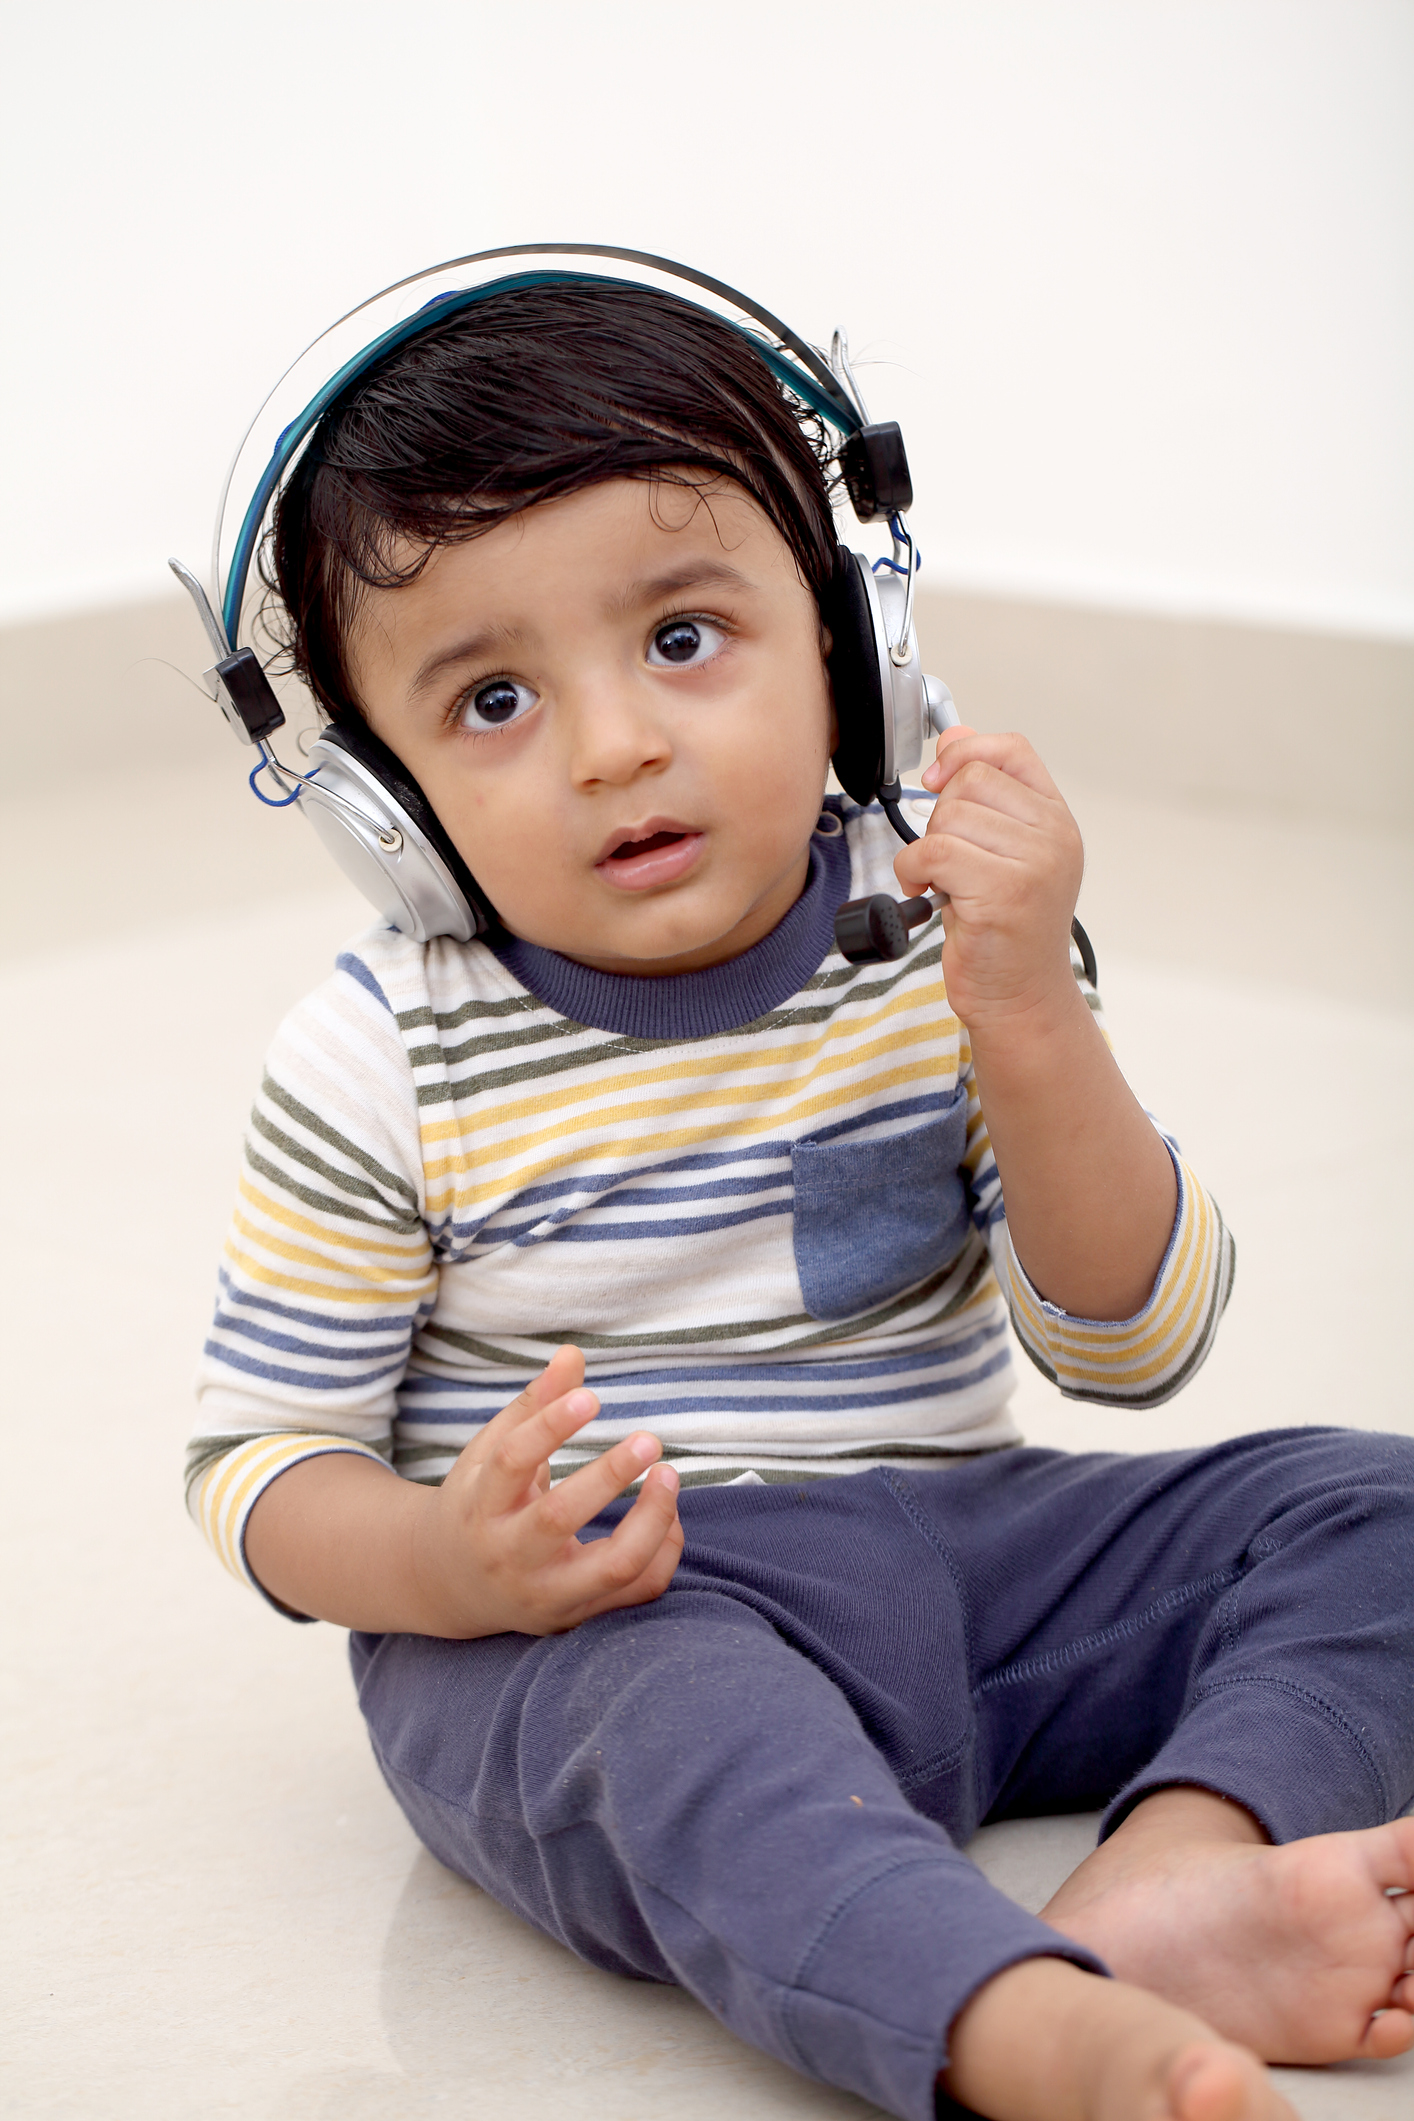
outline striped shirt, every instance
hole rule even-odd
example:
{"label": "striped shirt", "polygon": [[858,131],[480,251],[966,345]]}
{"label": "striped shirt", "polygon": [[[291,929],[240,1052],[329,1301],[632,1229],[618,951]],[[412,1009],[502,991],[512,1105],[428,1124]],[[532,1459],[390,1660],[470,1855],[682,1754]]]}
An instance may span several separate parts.
{"label": "striped shirt", "polygon": [[1231,1283],[1233,1248],[1216,1207],[1169,1141],[1179,1180],[1174,1232],[1149,1300],[1133,1319],[1099,1322],[1069,1317],[1033,1290],[1013,1253],[964,1028],[947,1003],[936,914],[897,962],[850,965],[833,949],[833,913],[843,898],[893,888],[894,833],[880,814],[834,798],[813,841],[806,892],[773,934],[726,966],[656,979],[600,974],[524,942],[420,945],[381,927],[361,937],[279,1031],[251,1120],[212,1328],[200,1367],[201,1420],[188,1457],[190,1507],[228,1567],[249,1581],[243,1529],[263,1487],[296,1462],[324,1451],[364,1451],[419,1482],[439,1482],[464,1446],[566,1340],[580,1347],[603,1411],[551,1464],[557,1477],[641,1427],[653,1430],[685,1483],[809,1478],[1014,1444],[1008,1313],[1025,1350],[1067,1396],[1141,1408],[1170,1397],[1205,1358]]}

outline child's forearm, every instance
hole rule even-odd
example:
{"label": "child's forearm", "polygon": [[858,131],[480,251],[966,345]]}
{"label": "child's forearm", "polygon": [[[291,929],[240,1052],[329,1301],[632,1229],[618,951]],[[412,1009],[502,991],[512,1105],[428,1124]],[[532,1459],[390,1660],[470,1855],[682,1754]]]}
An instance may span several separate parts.
{"label": "child's forearm", "polygon": [[1043,1297],[1075,1317],[1119,1320],[1136,1314],[1149,1295],[1168,1245],[1177,1206],[1177,1179],[1169,1152],[1127,1085],[1067,967],[1058,989],[1015,1018],[972,1030],[973,1065],[1001,1183],[1011,1241],[1028,1278]]}
{"label": "child's forearm", "polygon": [[417,1522],[433,1498],[431,1493],[360,1455],[327,1452],[296,1464],[268,1486],[251,1511],[245,1538],[246,1557],[257,1580],[279,1602],[297,1613],[370,1632],[441,1633],[415,1569]]}

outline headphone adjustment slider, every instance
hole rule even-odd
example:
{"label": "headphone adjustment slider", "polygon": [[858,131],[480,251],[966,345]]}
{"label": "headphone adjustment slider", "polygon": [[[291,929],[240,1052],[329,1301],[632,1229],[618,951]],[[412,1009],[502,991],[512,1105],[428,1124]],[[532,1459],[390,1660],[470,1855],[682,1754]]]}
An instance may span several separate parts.
{"label": "headphone adjustment slider", "polygon": [[913,486],[901,430],[896,422],[862,425],[844,444],[837,455],[854,511],[861,523],[898,513],[906,513],[913,501]]}
{"label": "headphone adjustment slider", "polygon": [[256,745],[285,724],[285,716],[268,678],[255,653],[247,647],[224,657],[206,674],[209,684],[215,683],[217,702],[229,725],[242,743]]}

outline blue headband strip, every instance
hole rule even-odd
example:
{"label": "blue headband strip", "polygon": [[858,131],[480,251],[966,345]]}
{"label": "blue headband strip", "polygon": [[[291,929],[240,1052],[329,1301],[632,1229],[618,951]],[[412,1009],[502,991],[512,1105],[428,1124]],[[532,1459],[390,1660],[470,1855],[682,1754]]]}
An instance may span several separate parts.
{"label": "blue headband strip", "polygon": [[[383,357],[440,321],[441,316],[454,314],[498,293],[547,284],[578,284],[609,287],[633,286],[655,293],[643,283],[599,275],[548,271],[530,271],[501,278],[471,290],[449,291],[432,298],[411,317],[381,335],[343,365],[281,433],[244,516],[231,561],[223,601],[223,616],[228,639],[234,648],[245,587],[264,517],[277,489],[316,424],[342,391]],[[855,432],[861,423],[839,394],[830,396],[800,363],[787,357],[749,326],[733,325],[755,348],[781,383],[844,436]]]}

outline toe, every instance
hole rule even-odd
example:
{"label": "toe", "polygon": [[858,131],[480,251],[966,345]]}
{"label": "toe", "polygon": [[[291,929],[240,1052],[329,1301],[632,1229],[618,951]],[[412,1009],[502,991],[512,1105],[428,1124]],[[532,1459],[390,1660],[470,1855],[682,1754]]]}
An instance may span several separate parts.
{"label": "toe", "polygon": [[1396,1981],[1392,1992],[1391,2001],[1394,2006],[1405,2011],[1414,2011],[1414,1974],[1407,1975]]}
{"label": "toe", "polygon": [[1406,2052],[1414,2041],[1414,2018],[1407,2009],[1393,2008],[1381,2012],[1372,2018],[1357,2049],[1358,2056],[1365,2059],[1387,2059]]}

